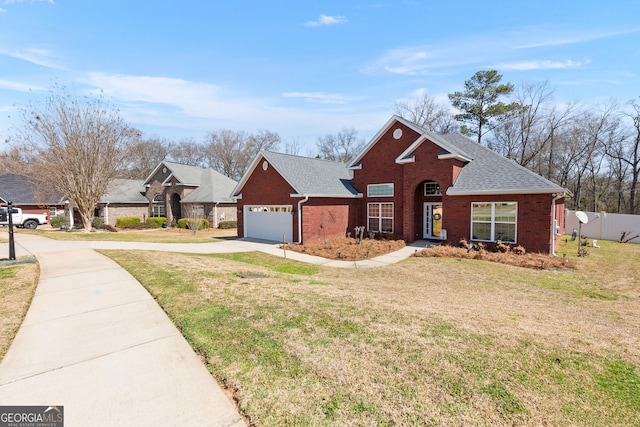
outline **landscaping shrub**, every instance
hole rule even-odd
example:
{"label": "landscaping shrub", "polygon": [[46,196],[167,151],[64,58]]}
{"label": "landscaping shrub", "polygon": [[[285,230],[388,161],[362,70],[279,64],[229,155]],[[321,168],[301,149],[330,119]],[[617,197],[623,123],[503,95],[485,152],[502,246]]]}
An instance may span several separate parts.
{"label": "landscaping shrub", "polygon": [[92,220],[92,227],[95,228],[99,229],[103,224],[105,222],[99,217],[93,217]]}
{"label": "landscaping shrub", "polygon": [[525,254],[525,249],[521,246],[515,246],[510,252],[501,253],[487,252],[482,245],[480,250],[476,249],[477,245],[470,251],[464,248],[446,245],[441,245],[417,251],[413,256],[418,257],[442,257],[464,259],[471,259],[482,260],[529,268],[553,270],[575,269],[575,265],[574,261],[548,255],[544,254],[529,253]]}
{"label": "landscaping shrub", "polygon": [[118,230],[114,227],[108,224],[102,224],[101,226],[97,227],[98,229],[107,231],[112,232],[117,232]]}
{"label": "landscaping shrub", "polygon": [[147,218],[145,222],[148,228],[161,228],[163,225],[168,220],[164,217],[149,217],[151,218]]}
{"label": "landscaping shrub", "polygon": [[141,223],[141,221],[139,217],[121,217],[116,220],[116,222],[115,226],[121,228],[134,228],[133,226]]}
{"label": "landscaping shrub", "polygon": [[182,218],[177,221],[177,227],[183,229],[187,229],[189,223],[198,224],[198,230],[202,230],[205,229],[210,228],[210,224],[208,220],[200,218]]}
{"label": "landscaping shrub", "polygon": [[237,228],[237,221],[220,221],[218,225],[218,228],[221,229],[228,229]]}
{"label": "landscaping shrub", "polygon": [[50,219],[50,224],[52,228],[61,228],[65,226],[66,222],[66,217],[62,215],[59,215],[54,217]]}

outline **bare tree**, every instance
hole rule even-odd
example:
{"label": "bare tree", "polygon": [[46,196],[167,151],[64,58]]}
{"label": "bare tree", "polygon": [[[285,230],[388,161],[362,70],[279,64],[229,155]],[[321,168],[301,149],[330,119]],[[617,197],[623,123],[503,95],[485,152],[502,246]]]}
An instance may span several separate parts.
{"label": "bare tree", "polygon": [[260,150],[276,151],[281,141],[280,134],[263,129],[258,131],[258,133],[249,135],[246,142],[246,149],[250,155],[251,161]]}
{"label": "bare tree", "polygon": [[625,148],[612,149],[612,147],[608,147],[607,154],[619,162],[626,164],[630,171],[631,175],[629,197],[629,214],[636,214],[638,210],[636,199],[638,184],[640,177],[640,104],[635,100],[628,102],[631,108],[631,112],[623,113],[627,118],[631,119],[631,126],[626,135],[624,143]]}
{"label": "bare tree", "polygon": [[206,159],[206,165],[233,179],[239,180],[244,174],[252,161],[261,150],[276,150],[281,140],[277,133],[266,130],[261,130],[256,134],[248,134],[243,131],[234,131],[227,129],[209,132],[206,137],[204,146]]}
{"label": "bare tree", "polygon": [[206,166],[207,153],[205,147],[201,144],[189,138],[187,139],[183,139],[176,143],[169,143],[168,148],[168,157],[173,161],[177,163],[193,166],[198,166],[202,167]]}
{"label": "bare tree", "polygon": [[345,128],[336,135],[330,134],[318,138],[317,147],[319,153],[319,157],[329,160],[339,161],[347,163],[361,151],[365,145],[365,140],[357,137],[357,131],[353,128]]}
{"label": "bare tree", "polygon": [[425,90],[419,90],[414,99],[397,101],[394,108],[395,114],[412,122],[430,131],[440,134],[445,134],[457,131],[459,127],[453,115],[447,106],[439,103]]}
{"label": "bare tree", "polygon": [[0,174],[8,173],[19,174],[23,174],[27,166],[27,160],[24,155],[24,154],[19,148],[14,146],[10,146],[5,152],[0,153]]}
{"label": "bare tree", "polygon": [[614,182],[613,184],[615,191],[610,197],[615,197],[614,201],[610,206],[609,212],[620,213],[624,212],[625,200],[624,195],[626,187],[626,183],[628,178],[628,173],[630,165],[627,161],[627,157],[626,148],[624,143],[624,139],[620,138],[617,140],[613,141],[606,146],[606,153],[609,158],[609,168]]}
{"label": "bare tree", "polygon": [[119,177],[125,178],[138,179],[145,179],[151,174],[156,166],[167,157],[170,143],[165,140],[157,138],[152,138],[148,139],[142,139],[137,141],[133,144],[131,152]]}
{"label": "bare tree", "polygon": [[243,174],[243,167],[248,161],[249,156],[245,151],[247,135],[241,131],[235,131],[224,129],[219,131],[213,131],[208,134],[206,138],[206,149],[209,166],[223,174],[234,179],[238,179]]}
{"label": "bare tree", "polygon": [[300,142],[298,137],[296,137],[289,140],[291,141],[285,142],[285,146],[284,153],[289,154],[295,155],[299,155],[301,148]]}
{"label": "bare tree", "polygon": [[91,228],[93,212],[98,201],[107,191],[112,180],[116,177],[128,154],[132,143],[139,137],[139,133],[124,122],[118,111],[108,106],[102,96],[94,97],[81,97],[72,95],[64,88],[56,88],[44,102],[23,108],[21,112],[24,123],[16,135],[19,146],[28,160],[30,176],[38,181],[39,186],[58,191],[76,205],[84,227],[88,232]]}
{"label": "bare tree", "polygon": [[576,107],[574,103],[559,109],[553,102],[553,91],[549,88],[548,81],[537,83],[522,83],[513,93],[510,100],[513,107],[496,126],[493,131],[493,138],[489,143],[489,147],[514,160],[520,164],[548,177],[550,176],[549,166],[552,159],[546,156],[553,156],[554,148],[554,138],[559,132],[572,118]]}

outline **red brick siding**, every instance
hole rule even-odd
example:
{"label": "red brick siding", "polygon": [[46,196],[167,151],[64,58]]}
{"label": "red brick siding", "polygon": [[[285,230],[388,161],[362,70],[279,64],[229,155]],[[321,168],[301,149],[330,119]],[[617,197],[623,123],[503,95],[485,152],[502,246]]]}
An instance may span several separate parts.
{"label": "red brick siding", "polygon": [[[443,193],[453,184],[455,177],[463,165],[461,161],[453,159],[439,160],[438,155],[443,149],[429,141],[425,141],[414,151],[415,163],[404,164],[403,185],[403,197],[407,200],[415,200],[411,205],[407,204],[408,209],[404,212],[402,238],[408,241],[412,241],[422,237],[423,202],[434,202],[443,201],[443,207],[446,196],[439,198],[431,196],[424,196],[423,185],[425,181],[434,181],[439,185]],[[443,222],[443,229],[447,224]],[[444,211],[443,218],[447,217]]]}
{"label": "red brick siding", "polygon": [[[361,215],[357,225],[367,225],[367,204],[373,202],[394,202],[394,233],[397,238],[403,238],[404,232],[402,219],[405,211],[405,200],[403,188],[403,165],[397,164],[394,160],[413,143],[420,136],[416,132],[400,123],[393,126],[380,138],[372,149],[364,155],[361,161],[362,168],[354,171],[354,187],[363,193]],[[394,197],[367,197],[367,184],[394,183]],[[402,136],[398,139],[393,138],[393,131],[399,127],[402,131]]]}
{"label": "red brick siding", "polygon": [[562,237],[565,233],[565,198],[556,201],[555,210],[555,215],[557,222],[558,227],[559,225],[559,232],[555,236],[555,243],[556,249],[561,242]]}
{"label": "red brick siding", "polygon": [[294,240],[297,240],[298,233],[297,220],[297,207],[300,197],[291,197],[293,189],[279,173],[270,165],[265,172],[262,166],[263,159],[261,158],[258,165],[248,179],[242,189],[242,198],[238,200],[237,208],[238,228],[238,237],[244,237],[244,221],[243,214],[245,205],[292,205],[294,210],[293,223],[293,232]]}
{"label": "red brick siding", "polygon": [[444,196],[443,211],[443,228],[447,230],[448,241],[455,244],[462,238],[469,239],[471,230],[471,204],[475,202],[517,202],[517,244],[523,246],[529,252],[550,253],[552,219],[551,210],[552,194],[535,194],[533,195],[506,195],[484,196],[460,196],[450,197]]}
{"label": "red brick siding", "polygon": [[[460,161],[451,159],[445,160],[438,160],[438,154],[443,149],[428,141],[424,141],[414,152],[414,163],[398,164],[394,161],[404,151],[419,137],[418,133],[403,125],[398,123],[393,126],[380,138],[376,144],[361,160],[362,169],[354,171],[354,186],[363,193],[363,205],[361,223],[366,225],[366,207],[368,202],[394,202],[394,233],[397,238],[413,241],[422,237],[422,210],[424,201],[440,201],[432,196],[426,199],[423,195],[422,184],[426,181],[436,181],[444,192],[452,184],[455,177],[463,165]],[[367,197],[367,184],[387,183],[394,182],[394,197]],[[398,139],[393,139],[393,131],[398,128],[402,129],[402,137]]]}
{"label": "red brick siding", "polygon": [[313,198],[302,204],[302,226],[303,232],[302,243],[309,243],[321,241],[326,241],[338,238],[344,237],[349,233],[353,234],[353,228],[355,227],[358,216],[358,211],[359,199],[317,198]]}

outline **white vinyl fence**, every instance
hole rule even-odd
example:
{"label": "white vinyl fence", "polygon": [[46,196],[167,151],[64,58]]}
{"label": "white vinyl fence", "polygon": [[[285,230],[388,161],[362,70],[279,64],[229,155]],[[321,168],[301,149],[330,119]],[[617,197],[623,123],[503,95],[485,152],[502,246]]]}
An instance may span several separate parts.
{"label": "white vinyl fence", "polygon": [[[622,234],[626,233],[625,240],[640,235],[640,215],[616,214],[602,212],[598,213],[594,212],[585,212],[588,218],[588,224],[582,224],[581,235],[589,239],[603,240],[620,241]],[[571,234],[573,230],[578,230],[580,224],[574,210],[566,210],[565,215],[565,234]],[[640,244],[640,237],[636,237],[628,242]]]}

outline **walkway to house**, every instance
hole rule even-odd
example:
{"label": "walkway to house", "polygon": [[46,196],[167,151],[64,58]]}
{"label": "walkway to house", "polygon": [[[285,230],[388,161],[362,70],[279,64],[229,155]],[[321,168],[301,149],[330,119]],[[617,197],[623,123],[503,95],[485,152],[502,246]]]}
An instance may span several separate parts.
{"label": "walkway to house", "polygon": [[[181,426],[192,425],[237,427],[245,425],[235,408],[186,341],[146,290],[131,276],[114,262],[92,249],[135,249],[198,253],[240,252],[257,250],[280,256],[285,254],[275,243],[237,240],[206,244],[155,244],[149,243],[56,241],[38,236],[15,233],[17,257],[36,255],[40,265],[40,278],[33,301],[13,343],[0,365],[0,405],[29,405],[63,406],[66,425],[112,426],[117,425],[155,426]],[[288,251],[287,257],[311,263],[344,268],[361,268],[387,265],[408,257],[425,243],[419,242],[394,253],[364,261],[334,261]],[[8,244],[1,243],[0,258],[8,257]],[[6,231],[0,230],[6,238]]]}

